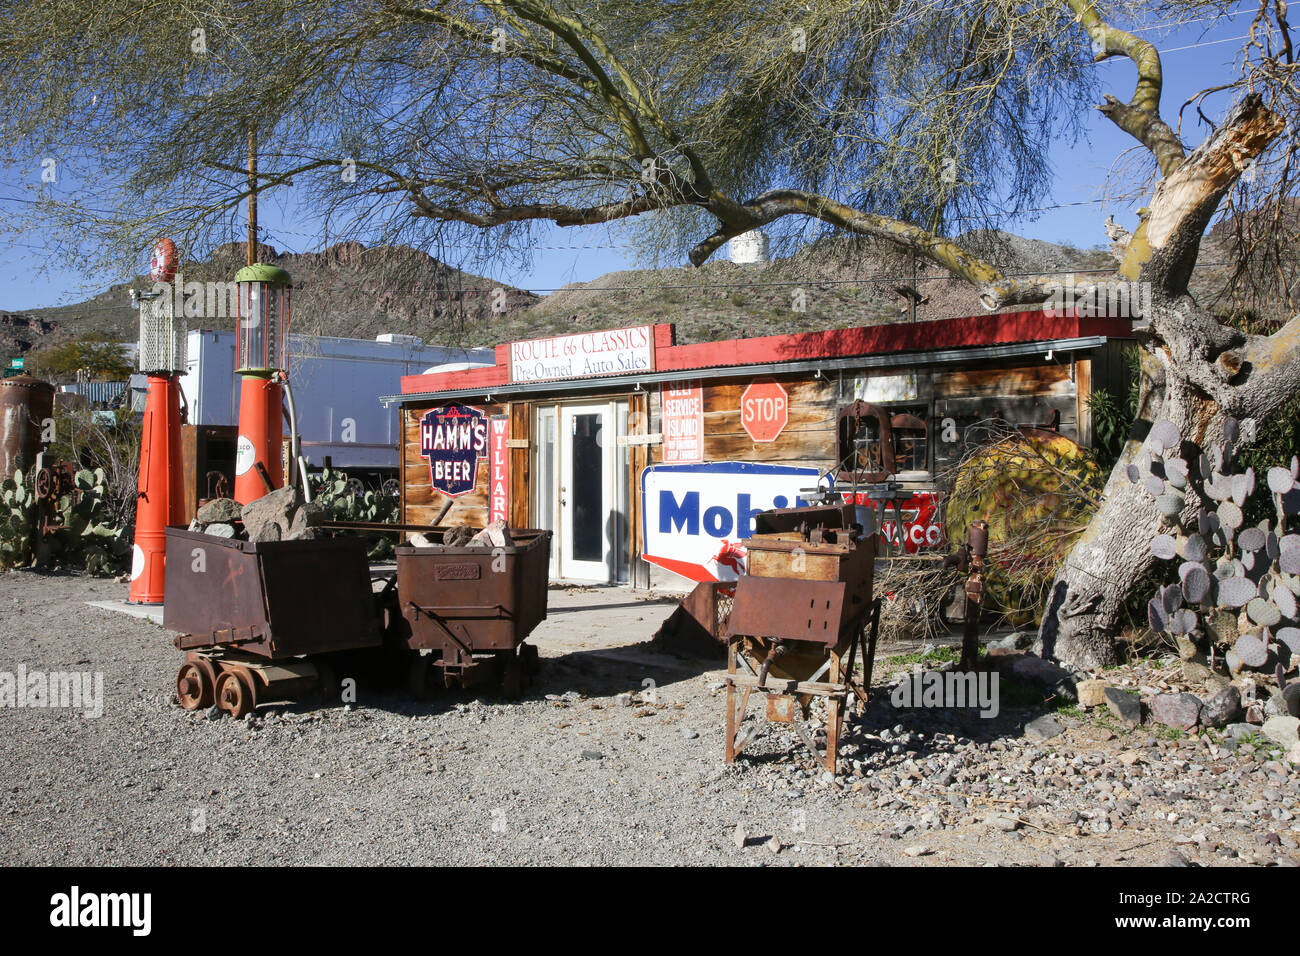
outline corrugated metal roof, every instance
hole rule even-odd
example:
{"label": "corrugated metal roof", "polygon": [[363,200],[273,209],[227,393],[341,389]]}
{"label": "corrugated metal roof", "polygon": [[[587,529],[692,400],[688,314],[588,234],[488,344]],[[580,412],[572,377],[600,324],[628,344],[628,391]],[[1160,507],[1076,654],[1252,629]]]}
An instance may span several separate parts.
{"label": "corrugated metal roof", "polygon": [[942,365],[983,359],[993,360],[1043,354],[1048,351],[1069,352],[1099,348],[1109,340],[1106,336],[1084,336],[1004,345],[838,358],[828,358],[747,365],[718,366],[698,369],[683,369],[523,383],[507,383],[437,391],[381,396],[380,400],[384,405],[483,396],[502,397],[520,394],[573,393],[685,381],[698,381],[752,375],[774,375],[808,372]]}

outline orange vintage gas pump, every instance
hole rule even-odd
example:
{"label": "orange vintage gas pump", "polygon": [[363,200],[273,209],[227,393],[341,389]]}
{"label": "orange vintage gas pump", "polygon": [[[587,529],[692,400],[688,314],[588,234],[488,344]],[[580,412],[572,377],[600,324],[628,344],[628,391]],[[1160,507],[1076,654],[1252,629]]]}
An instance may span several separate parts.
{"label": "orange vintage gas pump", "polygon": [[266,495],[268,480],[272,489],[283,485],[281,458],[282,433],[282,387],[277,374],[286,364],[291,288],[289,272],[271,265],[259,263],[243,267],[234,277],[238,288],[237,371],[241,377],[240,408],[236,457],[234,498],[242,505]]}
{"label": "orange vintage gas pump", "polygon": [[140,310],[140,326],[138,368],[147,375],[148,387],[143,423],[131,579],[128,602],[138,604],[162,604],[164,599],[165,528],[181,521],[183,494],[180,405],[178,377],[186,366],[186,326],[183,315],[177,315],[176,298],[168,289],[176,274],[177,250],[170,239],[161,240],[153,251],[150,275],[164,288],[145,293],[131,293]]}

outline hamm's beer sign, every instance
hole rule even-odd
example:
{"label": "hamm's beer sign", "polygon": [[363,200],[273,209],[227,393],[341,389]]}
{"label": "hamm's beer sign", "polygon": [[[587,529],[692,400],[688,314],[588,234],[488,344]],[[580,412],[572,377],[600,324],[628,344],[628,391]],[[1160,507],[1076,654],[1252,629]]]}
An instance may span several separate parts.
{"label": "hamm's beer sign", "polygon": [[488,451],[488,419],[483,410],[454,403],[430,409],[421,419],[419,427],[421,456],[429,460],[432,489],[450,497],[457,497],[475,489],[478,461],[486,456]]}
{"label": "hamm's beer sign", "polygon": [[799,491],[817,485],[820,473],[817,468],[735,462],[649,466],[642,474],[644,560],[696,581],[735,580],[743,567],[744,553],[738,542],[754,533],[754,517],[762,511],[803,505]]}

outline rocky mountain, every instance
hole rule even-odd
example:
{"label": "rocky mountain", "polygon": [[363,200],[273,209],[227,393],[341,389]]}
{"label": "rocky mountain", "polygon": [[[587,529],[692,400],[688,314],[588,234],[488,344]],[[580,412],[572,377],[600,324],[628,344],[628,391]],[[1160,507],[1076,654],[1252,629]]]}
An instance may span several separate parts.
{"label": "rocky mountain", "polygon": [[[292,330],[312,334],[369,338],[386,331],[424,336],[429,343],[478,344],[496,312],[493,304],[500,303],[507,312],[527,309],[540,297],[455,268],[409,247],[379,247],[368,249],[356,242],[335,244],[318,253],[283,253],[267,245],[258,246],[258,259],[288,270],[294,281]],[[146,276],[139,276],[79,303],[14,313],[0,311],[0,356],[15,357],[73,337],[95,334],[124,341],[136,340],[138,315],[130,304],[129,289],[150,289],[154,283]],[[204,262],[183,262],[177,282],[229,281],[246,260],[244,243],[221,246]],[[226,327],[226,319],[191,319],[191,327]]]}
{"label": "rocky mountain", "polygon": [[[294,280],[293,329],[308,333],[370,338],[381,332],[415,333],[433,345],[480,346],[544,335],[655,322],[676,322],[678,341],[689,342],[906,321],[914,301],[916,320],[985,313],[971,286],[934,267],[914,264],[908,256],[869,240],[836,237],[807,245],[792,255],[757,264],[735,264],[720,255],[704,266],[616,271],[590,281],[570,284],[544,297],[465,272],[408,247],[366,247],[354,242],[336,244],[318,253],[282,253],[267,245],[259,248],[259,259],[288,269]],[[96,333],[130,342],[136,335],[136,314],[129,305],[128,287],[149,288],[150,279],[139,277],[80,303],[17,314],[0,312],[0,356],[19,355],[74,336]],[[982,232],[962,236],[962,243],[985,256],[1010,275],[1078,270],[1104,277],[1116,264],[1111,250],[1049,243],[1002,232]],[[1228,303],[1225,237],[1219,231],[1206,237],[1192,288],[1197,297],[1213,304]],[[243,243],[221,246],[207,261],[184,264],[184,281],[228,280],[245,261]]]}

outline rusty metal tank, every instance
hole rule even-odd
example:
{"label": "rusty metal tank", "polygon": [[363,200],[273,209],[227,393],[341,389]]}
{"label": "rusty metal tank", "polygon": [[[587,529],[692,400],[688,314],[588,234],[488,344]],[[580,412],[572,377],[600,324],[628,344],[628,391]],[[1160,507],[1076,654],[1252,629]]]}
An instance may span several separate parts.
{"label": "rusty metal tank", "polygon": [[0,381],[0,480],[11,477],[21,461],[24,470],[31,469],[35,463],[36,456],[42,449],[41,441],[42,423],[53,416],[54,386],[31,376],[21,375]]}

